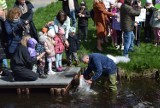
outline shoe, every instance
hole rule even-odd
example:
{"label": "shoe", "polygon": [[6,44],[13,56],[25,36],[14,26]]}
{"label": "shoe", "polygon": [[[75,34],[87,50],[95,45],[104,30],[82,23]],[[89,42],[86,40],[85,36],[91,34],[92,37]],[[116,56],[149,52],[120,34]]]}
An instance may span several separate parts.
{"label": "shoe", "polygon": [[43,74],[42,73],[39,77],[39,78],[43,78],[43,79],[47,78],[47,75]]}
{"label": "shoe", "polygon": [[63,67],[58,67],[63,71],[66,69]]}
{"label": "shoe", "polygon": [[156,42],[154,46],[157,47],[158,45]]}
{"label": "shoe", "polygon": [[86,42],[87,42],[87,40],[83,40]]}
{"label": "shoe", "polygon": [[116,45],[116,48],[117,50],[120,49],[120,45]]}
{"label": "shoe", "polygon": [[53,71],[48,71],[48,75],[52,75],[57,74]]}
{"label": "shoe", "polygon": [[62,69],[60,67],[56,69],[57,71],[58,72],[62,72]]}
{"label": "shoe", "polygon": [[79,62],[77,61],[75,61],[75,66],[78,66],[79,64]]}
{"label": "shoe", "polygon": [[121,49],[122,50],[124,50],[124,46],[122,44]]}

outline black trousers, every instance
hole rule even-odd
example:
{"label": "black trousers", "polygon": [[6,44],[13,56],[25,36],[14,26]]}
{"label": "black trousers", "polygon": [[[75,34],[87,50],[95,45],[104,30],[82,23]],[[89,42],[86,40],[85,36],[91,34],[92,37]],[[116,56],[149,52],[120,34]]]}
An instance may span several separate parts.
{"label": "black trousers", "polygon": [[118,45],[122,45],[123,44],[122,41],[122,31],[120,30],[116,30],[117,36],[117,43]]}
{"label": "black trousers", "polygon": [[37,74],[30,69],[28,69],[23,67],[21,68],[20,66],[19,68],[13,69],[14,80],[17,81],[34,81],[38,79],[38,74]]}
{"label": "black trousers", "polygon": [[[88,26],[78,26],[78,39],[80,40],[85,39],[83,40],[87,40],[88,34]],[[82,36],[83,34],[83,38]]]}

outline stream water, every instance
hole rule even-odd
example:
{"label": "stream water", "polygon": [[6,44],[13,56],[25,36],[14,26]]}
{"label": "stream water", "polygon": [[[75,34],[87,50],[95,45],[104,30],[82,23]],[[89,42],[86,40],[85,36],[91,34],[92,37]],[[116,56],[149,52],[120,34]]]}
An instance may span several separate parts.
{"label": "stream water", "polygon": [[154,80],[148,79],[135,79],[137,80],[126,81],[122,81],[121,84],[118,84],[118,89],[119,89],[117,94],[110,93],[108,92],[103,88],[98,86],[94,86],[93,89],[97,94],[84,94],[82,95],[78,93],[74,89],[69,92],[69,94],[63,97],[59,96],[52,96],[49,94],[49,90],[41,89],[43,90],[32,90],[30,95],[29,96],[23,95],[19,96],[17,95],[15,90],[10,90],[4,91],[4,90],[0,92],[0,108],[129,108],[156,108],[160,107],[160,87],[159,83],[155,82]]}

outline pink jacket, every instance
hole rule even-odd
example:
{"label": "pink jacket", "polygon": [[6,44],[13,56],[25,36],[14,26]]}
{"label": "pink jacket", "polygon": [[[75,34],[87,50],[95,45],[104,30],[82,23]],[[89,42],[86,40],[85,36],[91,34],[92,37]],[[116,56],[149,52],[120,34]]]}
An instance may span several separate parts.
{"label": "pink jacket", "polygon": [[56,55],[57,54],[59,54],[63,53],[65,48],[63,40],[57,35],[55,35],[54,39],[55,43],[56,43],[54,47]]}

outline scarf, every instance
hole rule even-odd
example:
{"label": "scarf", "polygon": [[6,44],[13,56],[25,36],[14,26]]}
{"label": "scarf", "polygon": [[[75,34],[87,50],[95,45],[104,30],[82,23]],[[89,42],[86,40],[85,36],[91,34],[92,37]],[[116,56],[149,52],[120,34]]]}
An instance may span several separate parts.
{"label": "scarf", "polygon": [[23,5],[19,5],[20,11],[21,9],[22,14],[24,14],[28,12],[28,8],[25,2]]}

